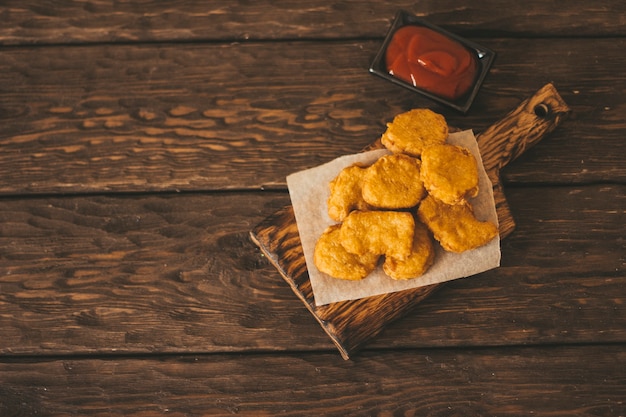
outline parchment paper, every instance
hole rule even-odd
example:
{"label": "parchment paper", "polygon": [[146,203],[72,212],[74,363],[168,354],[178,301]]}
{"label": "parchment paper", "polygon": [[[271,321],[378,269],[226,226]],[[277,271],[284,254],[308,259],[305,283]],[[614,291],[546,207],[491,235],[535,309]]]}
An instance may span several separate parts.
{"label": "parchment paper", "polygon": [[[323,165],[289,175],[287,182],[315,300],[317,306],[342,301],[356,299],[419,287],[471,276],[500,266],[500,242],[498,237],[482,247],[458,254],[445,251],[435,242],[436,253],[435,262],[425,274],[415,279],[403,280],[392,280],[379,268],[363,280],[357,281],[349,281],[333,278],[319,271],[313,261],[314,248],[318,238],[328,226],[336,223],[327,215],[327,200],[330,194],[329,183],[344,168],[358,162],[368,165],[376,161],[380,156],[391,153],[385,149],[344,156]],[[486,174],[475,138],[471,130],[450,134],[447,143],[464,146],[472,152],[478,162],[479,170],[479,195],[470,201],[474,208],[474,214],[480,220],[485,221],[498,222],[491,182]]]}

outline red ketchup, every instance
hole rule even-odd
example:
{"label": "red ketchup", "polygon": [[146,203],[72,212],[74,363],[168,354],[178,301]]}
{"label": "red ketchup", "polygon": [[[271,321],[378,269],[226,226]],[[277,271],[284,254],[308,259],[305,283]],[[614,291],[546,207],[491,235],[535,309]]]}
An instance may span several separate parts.
{"label": "red ketchup", "polygon": [[454,100],[462,96],[470,90],[476,77],[477,71],[476,55],[459,43],[442,34],[425,27],[408,25],[397,30],[387,48],[385,57],[387,70],[392,75],[428,92],[447,99]]}

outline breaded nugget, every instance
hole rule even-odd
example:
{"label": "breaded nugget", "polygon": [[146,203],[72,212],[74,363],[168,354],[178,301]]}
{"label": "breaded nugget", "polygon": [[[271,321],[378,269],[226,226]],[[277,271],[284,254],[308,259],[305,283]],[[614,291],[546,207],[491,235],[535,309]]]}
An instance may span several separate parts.
{"label": "breaded nugget", "polygon": [[364,278],[372,272],[376,267],[380,256],[378,255],[367,253],[361,256],[347,252],[341,244],[339,240],[340,225],[334,225],[327,228],[317,241],[314,251],[314,263],[320,271],[329,275],[335,278],[347,280],[359,280]]}
{"label": "breaded nugget", "polygon": [[429,146],[422,151],[421,179],[429,194],[448,204],[463,204],[469,197],[475,197],[478,193],[478,166],[475,158],[471,152],[464,147],[446,144]]}
{"label": "breaded nugget", "polygon": [[448,136],[448,126],[444,117],[428,109],[414,109],[407,112],[395,116],[392,122],[387,124],[387,128],[381,138],[381,142],[386,148],[395,153],[404,153],[412,156],[419,157],[426,146],[444,143]]}
{"label": "breaded nugget", "polygon": [[335,221],[340,222],[353,210],[365,210],[369,208],[362,197],[361,186],[362,179],[365,173],[365,168],[358,165],[353,165],[345,168],[329,183],[330,195],[327,202],[329,217]]}
{"label": "breaded nugget", "polygon": [[452,205],[446,204],[430,195],[421,202],[417,212],[419,218],[432,232],[435,238],[445,250],[458,253],[477,248],[487,243],[497,236],[498,232],[497,226],[490,222],[483,222],[476,219],[469,203]]}
{"label": "breaded nugget", "polygon": [[349,252],[361,255],[368,253],[390,256],[400,260],[406,259],[411,253],[415,224],[413,215],[407,212],[385,211],[353,211],[345,219],[340,228],[340,240],[345,249]]}
{"label": "breaded nugget", "polygon": [[423,275],[433,263],[435,256],[434,248],[432,239],[428,230],[422,223],[416,221],[416,225],[411,254],[404,260],[398,260],[390,256],[386,258],[383,264],[383,271],[390,277],[397,280],[411,279]]}
{"label": "breaded nugget", "polygon": [[365,170],[362,182],[362,197],[364,201],[374,207],[388,209],[397,209],[408,208],[416,206],[426,193],[420,177],[420,160],[409,156],[400,154],[384,155]]}

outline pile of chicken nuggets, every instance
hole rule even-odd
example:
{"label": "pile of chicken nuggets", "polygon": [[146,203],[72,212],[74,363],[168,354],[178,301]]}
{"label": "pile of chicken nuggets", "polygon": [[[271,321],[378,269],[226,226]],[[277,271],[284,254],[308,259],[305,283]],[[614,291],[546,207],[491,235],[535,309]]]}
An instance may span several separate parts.
{"label": "pile of chicken nuggets", "polygon": [[381,137],[381,143],[393,153],[381,157],[369,166],[354,165],[344,168],[330,183],[330,194],[327,203],[329,217],[337,223],[327,228],[317,241],[314,252],[314,263],[320,271],[338,279],[361,280],[376,269],[381,262],[383,271],[392,279],[400,280],[417,278],[425,273],[435,260],[435,239],[444,250],[459,253],[482,246],[497,236],[498,230],[496,224],[476,220],[469,199],[478,195],[478,170],[477,161],[468,149],[446,143],[449,128],[444,117],[428,109],[413,109],[395,117]]}

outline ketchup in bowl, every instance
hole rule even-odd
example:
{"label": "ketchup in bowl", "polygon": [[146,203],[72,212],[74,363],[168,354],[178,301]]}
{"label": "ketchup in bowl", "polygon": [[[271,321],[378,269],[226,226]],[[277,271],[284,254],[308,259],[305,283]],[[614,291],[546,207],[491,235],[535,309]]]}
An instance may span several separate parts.
{"label": "ketchup in bowl", "polygon": [[400,10],[388,31],[384,41],[369,68],[369,72],[395,84],[464,113],[469,110],[495,58],[495,52],[468,39],[458,36],[405,11]]}
{"label": "ketchup in bowl", "polygon": [[468,92],[473,85],[477,72],[477,66],[475,54],[456,41],[426,27],[409,25],[402,27],[395,32],[386,50],[385,57],[386,66],[389,73],[415,86],[447,99],[455,100]]}

